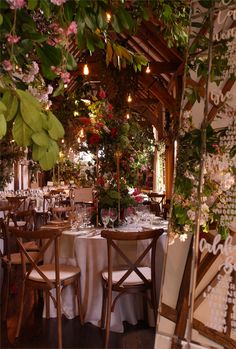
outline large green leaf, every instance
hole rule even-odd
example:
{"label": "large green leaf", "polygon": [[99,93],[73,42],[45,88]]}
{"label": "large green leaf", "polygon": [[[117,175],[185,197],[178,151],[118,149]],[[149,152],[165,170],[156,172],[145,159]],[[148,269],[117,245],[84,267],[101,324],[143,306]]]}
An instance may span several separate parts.
{"label": "large green leaf", "polygon": [[74,12],[74,4],[71,2],[69,1],[65,3],[64,8],[64,15],[67,21],[70,22],[73,20]]}
{"label": "large green leaf", "polygon": [[95,32],[97,27],[96,20],[95,16],[91,14],[86,14],[85,19],[84,18],[86,25],[87,25],[89,29],[91,29],[92,32]]}
{"label": "large green leaf", "polygon": [[50,3],[50,1],[46,0],[40,0],[40,8],[43,12],[46,18],[49,18],[51,14]]}
{"label": "large green leaf", "polygon": [[49,146],[43,156],[39,159],[39,163],[42,168],[42,169],[46,171],[51,169],[58,159],[59,155],[59,149],[57,144],[55,141],[51,141],[50,145]]}
{"label": "large green leaf", "polygon": [[34,133],[32,136],[32,140],[38,145],[42,147],[48,147],[50,139],[47,133],[43,130],[42,131]]}
{"label": "large green leaf", "polygon": [[60,65],[62,58],[62,53],[60,49],[49,45],[48,44],[44,44],[42,47],[38,47],[36,48],[39,58],[40,56],[41,63],[45,65],[50,67],[52,66],[56,66]]}
{"label": "large green leaf", "polygon": [[70,52],[66,52],[67,65],[67,69],[70,70],[75,70],[77,68],[77,64],[75,59],[74,57]]}
{"label": "large green leaf", "polygon": [[38,161],[42,158],[47,150],[47,147],[43,147],[36,145],[38,144],[33,143],[33,148],[32,146],[33,151],[32,152],[32,156],[33,160]]}
{"label": "large green leaf", "polygon": [[48,115],[48,125],[49,127],[48,132],[51,138],[57,140],[60,138],[63,138],[64,134],[64,129],[62,125],[58,119],[55,116],[52,112],[49,112]]}
{"label": "large green leaf", "polygon": [[6,121],[10,121],[15,117],[18,107],[18,100],[16,96],[12,94],[11,93],[10,91],[6,91],[3,95],[2,102],[6,105],[7,109],[4,114],[5,114]]}
{"label": "large green leaf", "polygon": [[23,91],[17,90],[17,93],[20,97],[20,107],[21,115],[24,121],[32,130],[36,131],[40,131],[42,128],[42,120],[40,110],[38,110],[35,106],[34,102],[35,98],[29,93],[27,91]]}
{"label": "large green leaf", "polygon": [[0,113],[2,113],[6,111],[7,109],[6,105],[1,101],[0,102]]}
{"label": "large green leaf", "polygon": [[34,10],[36,8],[38,4],[38,0],[28,0],[28,3],[27,8],[31,10]]}
{"label": "large green leaf", "polygon": [[7,129],[7,125],[6,120],[3,114],[0,114],[0,139],[4,136],[5,136]]}
{"label": "large green leaf", "polygon": [[42,108],[42,107],[39,101],[27,91],[22,90],[18,89],[16,91],[18,96],[20,99],[20,100],[24,99],[27,103],[27,101],[33,105],[37,110],[41,110]]}
{"label": "large green leaf", "polygon": [[32,129],[26,124],[20,114],[17,114],[16,118],[14,122],[12,131],[14,139],[19,146],[23,146],[24,147],[29,146],[32,144],[32,140],[31,137],[33,133]]}
{"label": "large green leaf", "polygon": [[54,80],[57,76],[51,69],[52,68],[46,65],[42,64],[41,66],[42,72],[44,77],[50,80]]}

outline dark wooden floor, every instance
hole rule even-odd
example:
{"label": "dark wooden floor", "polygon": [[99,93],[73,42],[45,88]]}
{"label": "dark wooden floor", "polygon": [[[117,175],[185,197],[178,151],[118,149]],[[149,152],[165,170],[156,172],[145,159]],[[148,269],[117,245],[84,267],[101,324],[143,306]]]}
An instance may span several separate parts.
{"label": "dark wooden floor", "polygon": [[[16,327],[17,315],[17,294],[11,294],[8,318],[7,322],[1,321],[1,327],[0,348],[4,349],[11,348],[57,348],[56,333],[56,319],[45,320],[42,316],[42,300],[35,306],[33,302],[33,296],[30,294],[25,307],[24,322],[20,336],[17,340],[13,340]],[[103,348],[104,331],[99,328],[88,323],[83,326],[80,325],[78,318],[71,320],[63,318],[63,348]],[[135,349],[148,349],[154,347],[155,329],[147,326],[143,321],[134,326],[125,323],[125,332],[121,334],[112,332],[110,336],[110,348]]]}

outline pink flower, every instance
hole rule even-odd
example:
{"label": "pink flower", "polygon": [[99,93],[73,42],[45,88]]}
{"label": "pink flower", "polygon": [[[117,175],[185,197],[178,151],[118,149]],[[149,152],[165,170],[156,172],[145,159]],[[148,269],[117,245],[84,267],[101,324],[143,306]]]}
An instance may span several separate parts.
{"label": "pink flower", "polygon": [[72,34],[76,34],[77,32],[77,25],[75,21],[72,21],[67,30],[66,34],[68,35]]}
{"label": "pink flower", "polygon": [[62,72],[61,71],[60,76],[64,83],[69,83],[70,81],[70,73],[68,72]]}
{"label": "pink flower", "polygon": [[11,64],[10,60],[4,60],[2,64],[3,64],[3,67],[5,71],[11,71],[13,69],[12,62]]}
{"label": "pink flower", "polygon": [[8,3],[11,9],[20,9],[24,7],[26,5],[25,0],[7,0]]}
{"label": "pink flower", "polygon": [[9,34],[6,34],[6,36],[8,43],[13,44],[17,43],[20,39],[20,36],[13,35]]}
{"label": "pink flower", "polygon": [[102,88],[99,93],[99,97],[102,99],[106,98],[106,94],[104,90]]}
{"label": "pink flower", "polygon": [[68,0],[51,0],[51,4],[52,3],[55,5],[59,6],[66,2]]}

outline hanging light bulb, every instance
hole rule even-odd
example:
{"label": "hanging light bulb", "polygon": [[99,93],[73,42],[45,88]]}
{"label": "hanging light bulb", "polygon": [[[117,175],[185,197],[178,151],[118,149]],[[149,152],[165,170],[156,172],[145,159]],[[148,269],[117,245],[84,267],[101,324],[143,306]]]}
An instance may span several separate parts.
{"label": "hanging light bulb", "polygon": [[89,75],[89,69],[87,64],[85,64],[83,68],[83,74],[85,75]]}
{"label": "hanging light bulb", "polygon": [[150,67],[149,62],[146,68],[146,71],[145,71],[148,75],[151,71]]}
{"label": "hanging light bulb", "polygon": [[129,103],[132,102],[132,97],[130,93],[129,92],[127,99],[128,104]]}
{"label": "hanging light bulb", "polygon": [[111,13],[107,12],[106,15],[106,19],[108,23],[110,22],[111,18]]}

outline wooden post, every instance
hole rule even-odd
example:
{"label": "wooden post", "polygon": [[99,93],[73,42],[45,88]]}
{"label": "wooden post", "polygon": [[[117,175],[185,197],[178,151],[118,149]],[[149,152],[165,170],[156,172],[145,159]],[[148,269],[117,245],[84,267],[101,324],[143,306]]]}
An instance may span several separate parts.
{"label": "wooden post", "polygon": [[[99,161],[98,152],[99,150],[97,145],[96,150],[96,180],[98,179],[99,173]],[[96,217],[96,227],[98,227],[99,223],[99,215],[98,202],[98,198],[97,195],[95,201]]]}
{"label": "wooden post", "polygon": [[122,153],[120,150],[117,150],[115,153],[116,160],[117,174],[117,184],[118,200],[117,206],[118,208],[118,223],[119,225],[121,220],[120,213],[121,209],[120,208],[120,160]]}

